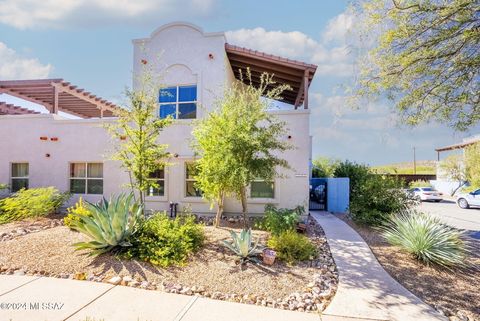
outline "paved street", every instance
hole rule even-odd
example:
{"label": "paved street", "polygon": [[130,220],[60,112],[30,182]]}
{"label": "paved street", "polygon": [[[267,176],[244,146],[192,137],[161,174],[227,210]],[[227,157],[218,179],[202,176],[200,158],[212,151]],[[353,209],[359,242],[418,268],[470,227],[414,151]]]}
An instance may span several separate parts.
{"label": "paved street", "polygon": [[468,230],[468,234],[474,238],[480,239],[480,208],[462,209],[457,206],[455,202],[447,200],[445,200],[440,203],[423,202],[420,207],[421,211],[427,212],[440,218],[444,222],[449,225],[461,229]]}

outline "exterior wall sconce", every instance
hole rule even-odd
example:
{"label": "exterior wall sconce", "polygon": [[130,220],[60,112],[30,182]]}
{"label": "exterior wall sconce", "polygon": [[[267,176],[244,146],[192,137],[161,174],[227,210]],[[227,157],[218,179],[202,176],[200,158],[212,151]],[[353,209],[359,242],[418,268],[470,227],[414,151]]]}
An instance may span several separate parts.
{"label": "exterior wall sconce", "polygon": [[47,141],[48,139],[49,138],[45,136],[41,136],[40,139],[40,140]]}
{"label": "exterior wall sconce", "polygon": [[45,157],[49,158],[51,156],[49,155],[51,154],[47,153],[46,152]]}
{"label": "exterior wall sconce", "polygon": [[290,135],[287,136],[288,139],[292,139],[292,136]]}
{"label": "exterior wall sconce", "polygon": [[210,60],[213,60],[214,59],[214,55],[211,53],[210,52],[208,56]]}
{"label": "exterior wall sconce", "polygon": [[58,141],[58,137],[51,137],[50,140],[53,141]]}

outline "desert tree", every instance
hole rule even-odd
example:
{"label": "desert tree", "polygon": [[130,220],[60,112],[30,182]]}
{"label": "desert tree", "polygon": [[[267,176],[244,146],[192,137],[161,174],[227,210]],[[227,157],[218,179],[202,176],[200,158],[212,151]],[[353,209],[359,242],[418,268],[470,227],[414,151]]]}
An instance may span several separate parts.
{"label": "desert tree", "polygon": [[469,182],[473,188],[480,188],[480,141],[474,144],[466,147],[465,152],[465,167],[466,177]]}
{"label": "desert tree", "polygon": [[162,87],[161,74],[156,74],[146,60],[141,60],[142,67],[141,72],[138,76],[134,88],[125,90],[126,103],[114,115],[118,117],[116,121],[106,123],[106,127],[112,136],[115,149],[111,159],[121,162],[121,166],[128,172],[130,179],[129,186],[142,204],[145,200],[145,195],[149,188],[158,188],[157,181],[149,179],[151,174],[167,165],[169,154],[166,150],[168,145],[159,143],[161,131],[171,124],[172,118],[160,119],[156,113],[159,94]]}
{"label": "desert tree", "polygon": [[413,126],[433,120],[447,124],[457,130],[467,130],[480,122],[480,2],[476,0],[358,0],[356,6],[360,19],[356,29],[363,30],[362,39],[369,37],[369,46],[374,47],[362,56],[359,63],[359,75],[354,91],[354,98],[369,98],[388,97],[394,102],[396,110],[404,122]]}
{"label": "desert tree", "polygon": [[199,156],[197,181],[198,187],[202,190],[204,197],[217,204],[217,211],[216,224],[218,225],[223,209],[224,198],[230,194],[241,201],[244,225],[248,226],[247,188],[253,181],[260,178],[266,181],[271,181],[280,176],[279,168],[289,168],[288,162],[281,157],[283,152],[294,147],[285,140],[287,130],[285,122],[281,121],[269,111],[273,100],[279,100],[283,91],[290,88],[286,85],[276,84],[272,75],[265,73],[260,76],[260,84],[253,86],[250,71],[243,75],[246,78],[234,83],[224,91],[223,97],[216,102],[216,108],[206,117],[198,122],[193,134],[195,138],[194,146]]}
{"label": "desert tree", "polygon": [[463,156],[458,154],[450,155],[442,161],[440,163],[440,168],[444,174],[447,178],[453,181],[458,182],[458,186],[452,191],[451,195],[454,195],[458,189],[464,185],[467,179],[463,157]]}

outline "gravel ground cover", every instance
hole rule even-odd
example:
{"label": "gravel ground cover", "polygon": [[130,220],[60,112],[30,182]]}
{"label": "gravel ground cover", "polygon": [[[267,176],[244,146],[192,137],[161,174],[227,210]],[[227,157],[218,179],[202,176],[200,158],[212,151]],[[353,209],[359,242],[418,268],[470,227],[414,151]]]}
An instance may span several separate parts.
{"label": "gravel ground cover", "polygon": [[[0,274],[23,274],[44,275],[118,284],[190,295],[198,295],[211,298],[302,311],[316,311],[324,309],[335,293],[338,280],[338,274],[322,229],[311,219],[306,232],[319,250],[319,258],[292,266],[277,261],[271,266],[249,264],[243,268],[236,263],[236,257],[219,242],[230,239],[230,228],[222,228],[216,229],[210,226],[205,226],[206,241],[204,248],[191,257],[186,265],[181,267],[159,268],[148,263],[131,260],[122,260],[113,255],[89,256],[82,252],[76,252],[70,244],[85,240],[84,236],[63,226],[59,226],[20,235],[0,241]],[[267,232],[255,230],[253,235],[260,240],[260,244],[265,244],[269,236]],[[18,231],[18,224],[10,227]],[[4,225],[2,233],[9,233]],[[22,224],[22,228],[28,228],[29,224]]]}
{"label": "gravel ground cover", "polygon": [[342,219],[359,233],[369,246],[384,269],[402,285],[421,299],[454,321],[480,321],[480,246],[479,242],[472,243],[473,252],[469,260],[473,267],[467,271],[461,270],[454,273],[426,266],[420,263],[399,248],[389,244],[380,236],[379,232],[367,227],[357,225],[344,215],[338,215]]}

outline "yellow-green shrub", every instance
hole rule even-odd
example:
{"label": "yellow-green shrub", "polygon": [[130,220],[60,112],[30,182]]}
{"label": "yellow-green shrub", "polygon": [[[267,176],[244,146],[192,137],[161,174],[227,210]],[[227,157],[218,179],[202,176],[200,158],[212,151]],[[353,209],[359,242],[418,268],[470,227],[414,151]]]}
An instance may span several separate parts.
{"label": "yellow-green shrub", "polygon": [[274,249],[277,253],[277,257],[282,260],[288,263],[292,264],[298,261],[303,261],[313,259],[317,256],[317,249],[306,236],[300,234],[292,230],[290,230],[280,234],[269,239],[268,246]]}
{"label": "yellow-green shrub", "polygon": [[64,225],[70,227],[71,229],[73,221],[79,221],[81,216],[84,216],[91,217],[92,215],[91,211],[86,208],[83,200],[81,196],[74,206],[68,208],[67,211],[67,215],[64,217],[63,222],[64,220]]}
{"label": "yellow-green shrub", "polygon": [[56,212],[59,207],[67,200],[71,197],[69,193],[61,193],[53,187],[44,187],[42,188],[22,189],[11,196],[4,199],[0,200],[0,224],[32,217],[46,216],[47,215]]}

